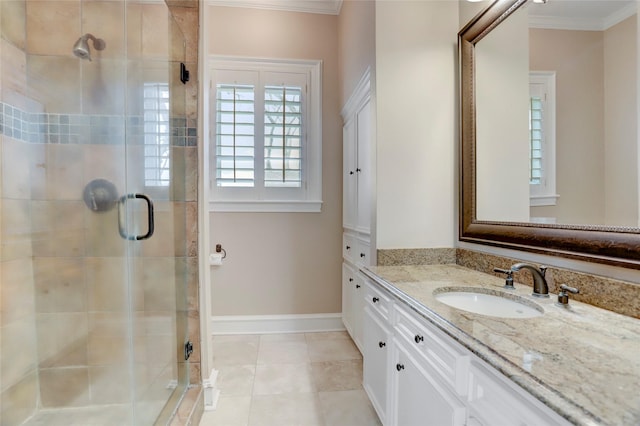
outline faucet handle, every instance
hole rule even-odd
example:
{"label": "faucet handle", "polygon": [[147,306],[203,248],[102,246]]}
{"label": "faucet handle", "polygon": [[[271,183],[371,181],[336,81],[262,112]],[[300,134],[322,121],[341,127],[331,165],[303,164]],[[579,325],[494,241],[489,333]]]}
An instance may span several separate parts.
{"label": "faucet handle", "polygon": [[560,287],[561,290],[569,292],[573,294],[577,294],[579,293],[579,289],[574,287],[567,286],[566,284],[561,284]]}
{"label": "faucet handle", "polygon": [[494,268],[493,270],[494,272],[503,273],[507,275],[505,282],[504,288],[510,290],[515,290],[515,288],[513,284],[513,276],[512,276],[514,271],[510,269],[508,270],[503,269],[499,268]]}
{"label": "faucet handle", "polygon": [[567,286],[566,284],[561,284],[560,287],[560,291],[558,294],[558,304],[563,305],[568,305],[569,300],[569,296],[568,293],[577,294],[579,293],[579,289],[574,287]]}

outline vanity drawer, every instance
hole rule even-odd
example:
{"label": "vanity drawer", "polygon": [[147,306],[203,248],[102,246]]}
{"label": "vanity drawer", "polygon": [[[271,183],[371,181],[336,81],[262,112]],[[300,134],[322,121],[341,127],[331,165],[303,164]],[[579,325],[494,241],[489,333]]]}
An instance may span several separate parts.
{"label": "vanity drawer", "polygon": [[342,248],[343,254],[343,258],[352,263],[355,263],[356,259],[355,254],[357,250],[356,245],[356,239],[355,235],[348,233],[343,233],[343,244]]}
{"label": "vanity drawer", "polygon": [[372,311],[377,312],[380,316],[386,320],[388,320],[392,303],[390,298],[384,291],[380,289],[373,283],[368,278],[365,282],[366,291],[365,298],[366,306],[369,306]]}
{"label": "vanity drawer", "polygon": [[468,375],[470,360],[469,352],[462,347],[448,343],[449,338],[441,335],[441,333],[411,312],[395,304],[395,331],[399,339],[414,349],[427,361],[440,376],[458,395],[463,396],[467,394]]}
{"label": "vanity drawer", "polygon": [[353,254],[355,259],[355,263],[359,266],[366,266],[371,264],[370,257],[370,240],[359,236],[356,240],[356,250]]}

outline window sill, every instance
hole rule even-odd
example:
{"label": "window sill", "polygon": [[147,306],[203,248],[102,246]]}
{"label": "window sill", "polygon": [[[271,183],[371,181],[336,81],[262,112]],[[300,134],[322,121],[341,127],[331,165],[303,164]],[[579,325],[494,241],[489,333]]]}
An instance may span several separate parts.
{"label": "window sill", "polygon": [[209,212],[244,212],[267,213],[321,213],[322,201],[213,201],[209,203]]}
{"label": "window sill", "polygon": [[545,206],[555,206],[560,195],[554,194],[556,195],[533,196],[530,197],[530,207]]}

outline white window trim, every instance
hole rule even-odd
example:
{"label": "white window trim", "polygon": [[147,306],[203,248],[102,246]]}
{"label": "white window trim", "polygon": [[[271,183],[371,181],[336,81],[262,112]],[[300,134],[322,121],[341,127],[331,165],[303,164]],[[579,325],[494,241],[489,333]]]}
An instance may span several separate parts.
{"label": "white window trim", "polygon": [[[278,72],[290,72],[295,71],[308,74],[309,85],[307,89],[309,93],[307,106],[308,110],[306,128],[306,135],[303,184],[305,194],[304,199],[289,200],[285,199],[267,199],[261,200],[226,197],[216,191],[215,178],[215,148],[210,144],[215,144],[215,128],[211,125],[207,143],[211,146],[209,158],[210,181],[209,186],[210,199],[209,204],[209,211],[214,212],[321,212],[322,203],[322,60],[291,60],[219,56],[211,55],[208,62],[209,82],[209,93],[208,100],[210,107],[210,114],[215,114],[215,108],[214,69]],[[208,118],[213,123],[213,117]]]}
{"label": "white window trim", "polygon": [[544,178],[544,184],[538,185],[530,185],[530,206],[553,206],[557,204],[557,200],[559,196],[556,192],[556,83],[556,71],[530,71],[529,83],[546,84],[546,95],[544,116],[545,120],[545,143],[544,166],[545,173]]}

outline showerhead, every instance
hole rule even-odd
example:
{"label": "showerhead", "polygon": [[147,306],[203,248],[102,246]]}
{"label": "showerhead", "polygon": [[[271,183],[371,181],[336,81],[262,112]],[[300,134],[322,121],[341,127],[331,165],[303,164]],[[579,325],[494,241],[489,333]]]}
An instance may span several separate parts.
{"label": "showerhead", "polygon": [[77,40],[73,47],[73,54],[77,57],[81,59],[87,59],[91,62],[91,55],[90,48],[88,42],[90,38],[93,42],[94,48],[99,51],[104,49],[106,47],[106,43],[101,39],[94,37],[92,34],[88,33],[81,37]]}

